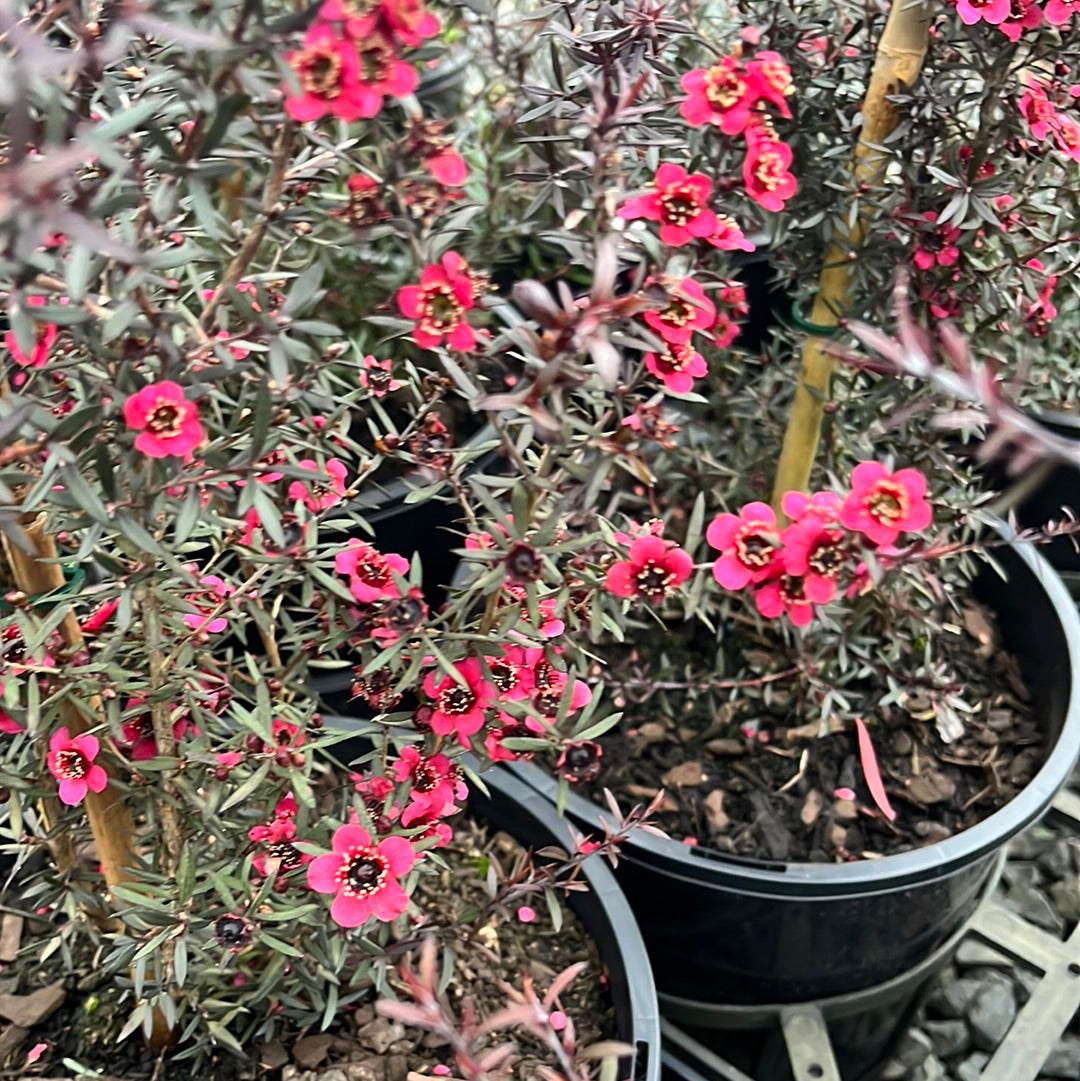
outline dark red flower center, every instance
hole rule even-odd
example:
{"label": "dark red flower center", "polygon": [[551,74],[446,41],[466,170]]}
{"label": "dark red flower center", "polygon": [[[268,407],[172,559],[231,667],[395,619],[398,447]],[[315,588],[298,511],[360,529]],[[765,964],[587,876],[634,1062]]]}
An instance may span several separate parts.
{"label": "dark red flower center", "polygon": [[437,285],[428,287],[424,294],[423,309],[424,313],[422,325],[431,332],[439,332],[455,326],[461,321],[464,309],[453,290],[448,285]]}
{"label": "dark red flower center", "polygon": [[696,190],[688,185],[673,185],[660,195],[660,202],[664,221],[670,224],[678,226],[684,226],[699,216],[702,210],[701,200]]}
{"label": "dark red flower center", "polygon": [[281,870],[290,870],[302,865],[302,854],[291,843],[282,841],[268,845],[267,850],[269,857],[280,861],[279,865]]}
{"label": "dark red flower center", "polygon": [[774,559],[775,547],[759,523],[750,523],[741,528],[735,538],[734,546],[736,558],[745,566],[751,568],[762,568],[770,565]]}
{"label": "dark red flower center", "polygon": [[533,673],[535,687],[542,689],[546,689],[555,685],[556,681],[556,671],[550,663],[545,660],[541,660],[534,666]]}
{"label": "dark red flower center", "polygon": [[780,155],[774,151],[766,149],[760,152],[754,165],[753,174],[755,179],[762,189],[774,191],[782,181],[785,170]]}
{"label": "dark red flower center", "polygon": [[427,760],[418,761],[412,771],[413,787],[420,792],[431,792],[439,786],[441,776],[437,769]]}
{"label": "dark red flower center", "polygon": [[656,366],[661,375],[680,373],[686,370],[692,362],[694,355],[694,351],[688,342],[680,344],[670,344],[661,354],[655,354]]}
{"label": "dark red flower center", "polygon": [[361,65],[361,81],[370,84],[376,84],[384,81],[388,78],[394,58],[394,53],[386,44],[374,41],[359,49],[358,54]]}
{"label": "dark red flower center", "polygon": [[542,566],[536,550],[529,544],[518,542],[512,545],[506,557],[506,565],[508,572],[512,578],[523,581],[534,581],[540,578],[542,571]]}
{"label": "dark red flower center", "polygon": [[786,605],[804,604],[808,603],[804,589],[804,577],[785,574],[780,577],[778,584],[780,597]]}
{"label": "dark red flower center", "polygon": [[710,104],[721,110],[731,109],[745,96],[746,85],[733,68],[725,65],[719,65],[707,70],[705,77],[705,95]]}
{"label": "dark red flower center", "polygon": [[668,307],[661,312],[659,317],[662,322],[675,327],[682,327],[693,321],[696,311],[695,307],[680,299],[672,299]]}
{"label": "dark red flower center", "polygon": [[651,598],[659,598],[663,596],[673,583],[675,574],[663,565],[653,560],[649,560],[635,573],[635,583],[637,591],[644,596]]}
{"label": "dark red flower center", "polygon": [[180,424],[184,412],[173,402],[160,399],[146,419],[147,428],[156,435],[169,438],[175,437],[180,434]]}
{"label": "dark red flower center", "polygon": [[295,61],[302,88],[308,92],[326,98],[336,98],[341,92],[340,80],[342,65],[342,59],[336,50],[329,46],[323,45],[306,48]]}
{"label": "dark red flower center", "polygon": [[438,699],[439,711],[445,714],[454,715],[461,715],[470,711],[476,705],[477,697],[471,689],[455,684],[439,692]]}
{"label": "dark red flower center", "polygon": [[359,897],[370,896],[385,884],[388,872],[388,862],[374,850],[361,848],[352,851],[344,862],[338,873],[338,878],[345,896]]}
{"label": "dark red flower center", "polygon": [[84,778],[90,769],[90,763],[80,751],[74,748],[57,751],[55,758],[56,772],[63,780],[76,780]]}
{"label": "dark red flower center", "polygon": [[389,385],[391,381],[391,373],[380,367],[367,369],[366,378],[367,385],[375,392],[384,392],[389,389]]}
{"label": "dark red flower center", "polygon": [[868,513],[875,521],[886,526],[892,526],[908,512],[908,494],[902,486],[883,481],[875,486],[865,499],[865,506]]}
{"label": "dark red flower center", "polygon": [[822,534],[815,542],[808,556],[807,562],[810,570],[824,577],[837,578],[847,563],[848,551],[845,535],[837,530],[829,533]]}
{"label": "dark red flower center", "polygon": [[491,680],[500,693],[507,693],[515,688],[519,680],[520,668],[504,660],[499,660],[489,664],[489,671]]}
{"label": "dark red flower center", "polygon": [[242,917],[231,915],[225,915],[217,919],[214,923],[214,933],[220,943],[230,949],[238,949],[248,942],[251,936],[250,926]]}
{"label": "dark red flower center", "polygon": [[378,553],[372,552],[364,555],[357,561],[355,573],[364,583],[374,587],[380,587],[390,581],[390,573],[386,563]]}

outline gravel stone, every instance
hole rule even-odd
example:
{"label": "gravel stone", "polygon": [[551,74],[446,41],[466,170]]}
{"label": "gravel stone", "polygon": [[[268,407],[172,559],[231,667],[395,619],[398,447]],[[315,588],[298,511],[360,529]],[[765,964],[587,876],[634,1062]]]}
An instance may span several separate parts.
{"label": "gravel stone", "polygon": [[894,1054],[894,1059],[909,1070],[924,1063],[933,1053],[933,1044],[930,1037],[918,1028],[910,1028],[903,1036]]}
{"label": "gravel stone", "polygon": [[1005,883],[1011,888],[1022,886],[1036,886],[1041,884],[1044,877],[1041,867],[1037,862],[1021,861],[1009,861],[1002,871],[1002,877]]}
{"label": "gravel stone", "polygon": [[1034,924],[1059,936],[1063,935],[1065,923],[1061,916],[1054,908],[1044,893],[1032,886],[1018,886],[1010,890],[1004,899],[1004,905]]}
{"label": "gravel stone", "polygon": [[969,1006],[983,984],[979,980],[970,978],[954,978],[934,989],[927,1001],[926,1008],[928,1013],[939,1018],[950,1019],[964,1018]]}
{"label": "gravel stone", "polygon": [[968,1010],[967,1017],[972,1029],[972,1038],[978,1048],[993,1052],[1005,1036],[1016,1017],[1017,1007],[1015,992],[1011,984],[1002,980],[995,980],[982,987],[975,996]]}
{"label": "gravel stone", "polygon": [[1080,1076],[1080,1040],[1073,1038],[1065,1038],[1059,1042],[1051,1052],[1041,1069],[1039,1076],[1043,1078],[1065,1079],[1063,1081],[1076,1081]]}
{"label": "gravel stone", "polygon": [[977,1051],[968,1057],[957,1067],[955,1076],[958,1081],[979,1081],[982,1073],[990,1058],[989,1054]]}
{"label": "gravel stone", "polygon": [[1080,879],[1076,876],[1071,876],[1063,880],[1052,884],[1048,890],[1052,903],[1058,912],[1067,923],[1080,923]]}
{"label": "gravel stone", "polygon": [[923,1024],[923,1029],[932,1043],[935,1055],[944,1060],[961,1054],[970,1048],[971,1038],[968,1026],[962,1019],[954,1020],[928,1021]]}

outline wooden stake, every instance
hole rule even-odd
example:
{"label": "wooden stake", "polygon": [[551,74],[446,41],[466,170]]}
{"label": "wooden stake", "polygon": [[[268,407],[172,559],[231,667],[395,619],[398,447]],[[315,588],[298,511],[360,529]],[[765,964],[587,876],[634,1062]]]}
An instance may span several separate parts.
{"label": "wooden stake", "polygon": [[[137,863],[134,826],[122,796],[117,789],[117,771],[106,757],[99,762],[109,776],[109,785],[100,793],[87,792],[84,802],[95,844],[107,885],[111,887],[132,880],[131,870]],[[33,556],[4,536],[4,549],[17,589],[31,596],[49,593],[65,585],[63,569],[56,560],[58,556],[54,538],[45,531],[44,515],[40,515],[21,526],[34,549]],[[104,716],[100,699],[91,698],[88,716],[72,701],[61,704],[61,719],[72,735],[80,734],[103,722]],[[85,639],[73,610],[69,610],[57,628],[65,644],[73,650],[81,647]]]}
{"label": "wooden stake", "polygon": [[850,311],[855,267],[874,212],[873,199],[882,187],[887,167],[893,157],[883,144],[897,126],[898,116],[888,97],[898,93],[901,83],[910,87],[919,75],[928,46],[931,11],[929,0],[894,0],[879,44],[862,111],[863,125],[852,159],[852,202],[834,222],[834,238],[827,249],[809,321],[825,333],[809,335],[804,344],[798,384],[781,451],[773,494],[773,506],[779,514],[781,497],[788,491],[806,491],[818,448],[824,406],[829,397],[834,361],[823,351],[827,335]]}

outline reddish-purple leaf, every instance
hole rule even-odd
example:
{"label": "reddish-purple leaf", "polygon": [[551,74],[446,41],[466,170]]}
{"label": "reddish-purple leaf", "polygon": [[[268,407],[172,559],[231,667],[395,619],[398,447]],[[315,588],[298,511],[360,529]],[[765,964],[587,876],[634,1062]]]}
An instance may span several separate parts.
{"label": "reddish-purple leaf", "polygon": [[871,738],[865,722],[860,718],[856,718],[855,722],[857,730],[861,765],[869,791],[877,807],[889,821],[895,821],[896,813],[890,804],[885,790]]}

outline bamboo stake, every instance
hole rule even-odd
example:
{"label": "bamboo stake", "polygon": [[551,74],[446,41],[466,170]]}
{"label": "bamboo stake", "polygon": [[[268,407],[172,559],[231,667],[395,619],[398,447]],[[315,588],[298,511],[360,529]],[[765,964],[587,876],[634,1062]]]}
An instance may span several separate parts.
{"label": "bamboo stake", "polygon": [[[101,793],[87,792],[84,803],[106,883],[110,887],[132,880],[131,869],[138,863],[134,848],[135,829],[122,796],[116,789],[117,773],[112,763],[105,759],[99,762],[109,776],[109,784]],[[44,515],[39,515],[22,528],[35,551],[33,556],[4,536],[4,548],[17,587],[29,596],[52,592],[65,584],[63,569],[57,561],[56,540],[45,531]],[[93,697],[89,703],[91,715],[87,717],[72,701],[61,704],[61,718],[72,735],[83,733],[103,721],[101,701]],[[84,641],[82,631],[73,611],[69,610],[59,625],[59,632],[66,645],[73,649],[81,647]]]}
{"label": "bamboo stake", "polygon": [[824,404],[829,398],[833,361],[824,348],[828,331],[838,326],[851,307],[855,265],[874,213],[871,197],[881,188],[891,156],[883,144],[899,123],[896,110],[886,98],[898,92],[901,83],[910,87],[919,75],[928,47],[931,12],[930,0],[894,0],[878,45],[875,62],[862,110],[863,124],[851,163],[853,195],[847,213],[836,220],[833,239],[827,248],[809,321],[824,330],[826,334],[810,334],[804,343],[799,379],[780,454],[772,502],[779,514],[781,497],[788,491],[806,491],[819,443]]}

